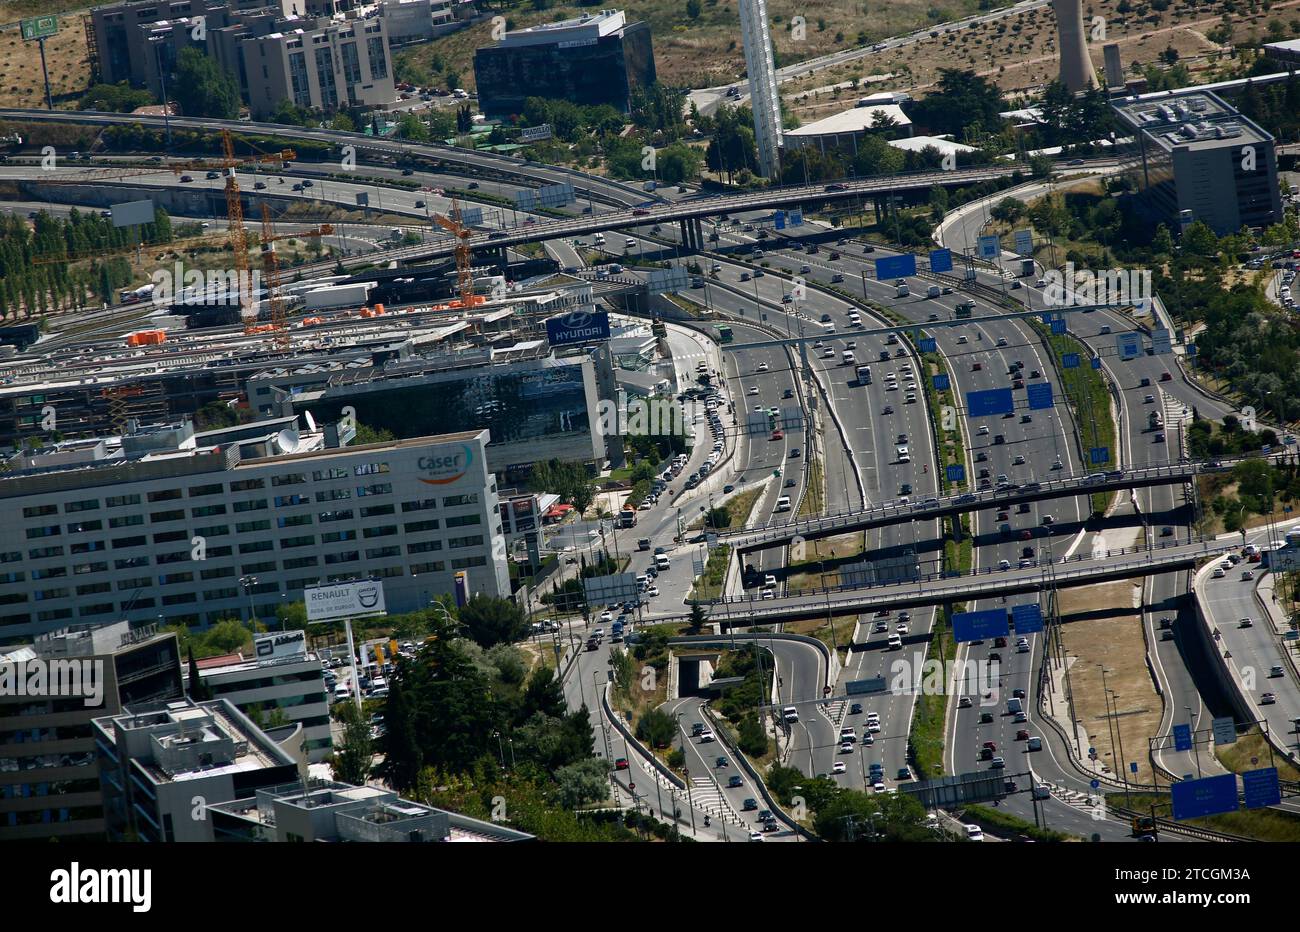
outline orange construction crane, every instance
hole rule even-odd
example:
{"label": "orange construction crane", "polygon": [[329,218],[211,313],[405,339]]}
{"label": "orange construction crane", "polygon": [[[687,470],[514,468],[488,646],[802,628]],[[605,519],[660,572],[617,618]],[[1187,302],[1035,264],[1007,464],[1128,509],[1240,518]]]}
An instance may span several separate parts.
{"label": "orange construction crane", "polygon": [[263,274],[270,314],[270,326],[246,327],[246,332],[272,332],[275,348],[283,350],[288,349],[290,343],[281,288],[278,259],[274,245],[279,240],[325,236],[333,233],[333,225],[326,223],[308,231],[281,235],[275,234],[269,208],[264,202],[261,207],[262,223],[260,245],[262,256]]}
{"label": "orange construction crane", "polygon": [[458,201],[453,197],[451,215],[448,217],[434,213],[433,218],[438,225],[452,234],[457,240],[454,252],[457,275],[457,290],[461,297],[461,307],[468,309],[483,301],[475,296],[471,260],[471,252],[468,242],[472,234],[471,230],[462,223]]}

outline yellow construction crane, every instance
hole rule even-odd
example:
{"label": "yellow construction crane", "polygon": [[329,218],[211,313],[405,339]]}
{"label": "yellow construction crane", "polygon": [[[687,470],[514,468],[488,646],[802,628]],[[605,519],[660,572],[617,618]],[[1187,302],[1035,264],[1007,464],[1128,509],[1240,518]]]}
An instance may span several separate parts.
{"label": "yellow construction crane", "polygon": [[468,242],[473,233],[461,222],[461,212],[457,200],[452,197],[452,208],[450,217],[434,213],[433,218],[438,225],[452,234],[457,240],[454,252],[457,275],[457,290],[461,297],[461,306],[467,310],[483,300],[475,298],[471,259],[471,252]]}
{"label": "yellow construction crane", "polygon": [[260,243],[264,282],[270,314],[270,325],[246,325],[245,333],[271,332],[276,349],[289,349],[289,334],[285,318],[284,302],[282,298],[278,259],[274,245],[279,240],[325,236],[333,233],[333,225],[326,223],[307,231],[281,235],[275,234],[269,207],[264,202],[261,207],[262,222]]}

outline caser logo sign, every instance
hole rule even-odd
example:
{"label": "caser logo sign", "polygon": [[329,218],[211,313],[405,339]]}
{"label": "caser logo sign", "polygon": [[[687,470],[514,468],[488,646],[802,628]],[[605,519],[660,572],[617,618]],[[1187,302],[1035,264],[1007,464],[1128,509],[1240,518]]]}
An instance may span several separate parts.
{"label": "caser logo sign", "polygon": [[423,456],[417,462],[417,467],[428,475],[420,478],[425,484],[442,485],[453,483],[466,475],[473,459],[473,451],[469,445],[463,445],[459,452],[451,454],[443,453]]}

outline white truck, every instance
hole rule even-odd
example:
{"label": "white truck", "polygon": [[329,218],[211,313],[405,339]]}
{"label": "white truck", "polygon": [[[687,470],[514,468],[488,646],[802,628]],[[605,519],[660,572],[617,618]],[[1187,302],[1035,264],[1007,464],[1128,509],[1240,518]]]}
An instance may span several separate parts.
{"label": "white truck", "polygon": [[935,298],[939,297],[941,293],[941,289],[939,285],[930,285],[927,289],[927,298]]}
{"label": "white truck", "polygon": [[896,297],[902,297],[909,296],[910,292],[909,287],[905,282],[896,285]]}
{"label": "white truck", "polygon": [[355,306],[360,307],[366,305],[369,293],[374,286],[375,282],[360,282],[352,284],[329,286],[305,292],[303,296],[303,308],[308,311],[313,310]]}

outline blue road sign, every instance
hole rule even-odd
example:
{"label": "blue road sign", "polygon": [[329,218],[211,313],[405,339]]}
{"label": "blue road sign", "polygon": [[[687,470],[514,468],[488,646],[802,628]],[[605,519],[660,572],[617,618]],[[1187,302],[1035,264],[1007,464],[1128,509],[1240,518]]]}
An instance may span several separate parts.
{"label": "blue road sign", "polygon": [[773,218],[775,229],[780,230],[784,229],[786,225],[786,215],[784,211],[779,210],[774,213]]}
{"label": "blue road sign", "polygon": [[1138,764],[1135,762],[1130,762],[1130,770],[1132,774],[1137,774],[1138,770]]}
{"label": "blue road sign", "polygon": [[923,338],[918,341],[918,346],[921,353],[932,353],[937,352],[937,341],[933,338]]}
{"label": "blue road sign", "polygon": [[1276,767],[1246,771],[1241,774],[1244,786],[1245,808],[1250,809],[1278,805],[1281,801],[1279,778]]}
{"label": "blue road sign", "polygon": [[1135,332],[1119,333],[1116,340],[1117,352],[1121,359],[1126,360],[1137,358],[1143,354],[1141,335]]}
{"label": "blue road sign", "polygon": [[1090,463],[1094,465],[1104,464],[1110,461],[1109,452],[1108,447],[1094,447],[1089,450]]}
{"label": "blue road sign", "polygon": [[1046,381],[1030,383],[1026,385],[1028,405],[1031,410],[1039,410],[1050,409],[1054,407],[1053,389],[1051,383]]}
{"label": "blue road sign", "polygon": [[1171,788],[1174,819],[1180,821],[1216,814],[1237,811],[1239,807],[1235,774],[1230,773],[1222,775],[1175,783]]}
{"label": "blue road sign", "polygon": [[1064,335],[1067,331],[1066,321],[1062,319],[1054,319],[1050,325],[1051,333],[1055,335]]}
{"label": "blue road sign", "polygon": [[1090,362],[1091,366],[1095,370],[1100,370],[1102,366],[1100,357],[1093,357]]}
{"label": "blue road sign", "polygon": [[1040,606],[1036,602],[1011,606],[1011,612],[1014,629],[1017,635],[1024,635],[1043,631],[1043,621]]}
{"label": "blue road sign", "polygon": [[1100,782],[1097,778],[1090,781],[1090,785],[1092,789],[1098,789],[1100,786]]}
{"label": "blue road sign", "polygon": [[1009,632],[1006,609],[998,609],[955,613],[952,618],[952,628],[955,641],[962,642],[986,639],[991,637],[1006,636]]}
{"label": "blue road sign", "polygon": [[1080,364],[1080,356],[1076,353],[1068,353],[1062,355],[1062,364],[1063,368],[1068,369],[1078,368]]}
{"label": "blue road sign", "polygon": [[1175,746],[1175,750],[1180,752],[1192,750],[1193,744],[1191,726],[1188,724],[1182,724],[1173,726],[1173,734]]}
{"label": "blue road sign", "polygon": [[995,415],[1009,414],[1013,412],[1014,402],[1011,388],[974,391],[966,393],[966,404],[968,417],[977,417]]}
{"label": "blue road sign", "polygon": [[1000,258],[1001,251],[1000,238],[997,234],[989,234],[979,236],[977,243],[979,258],[987,260],[996,260]]}
{"label": "blue road sign", "polygon": [[789,219],[789,225],[793,227],[802,225],[803,221],[802,211],[801,208],[797,208],[790,211],[788,215]]}
{"label": "blue road sign", "polygon": [[929,263],[931,272],[937,273],[948,272],[953,269],[952,253],[949,249],[932,250],[929,254]]}
{"label": "blue road sign", "polygon": [[950,378],[948,374],[944,373],[938,373],[933,376],[933,386],[936,391],[947,391],[950,387]]}
{"label": "blue road sign", "polygon": [[875,263],[876,279],[881,280],[889,280],[916,275],[916,256],[909,253],[896,256],[886,257],[876,259]]}
{"label": "blue road sign", "polygon": [[963,464],[950,464],[946,466],[946,477],[949,482],[965,482],[965,468]]}

